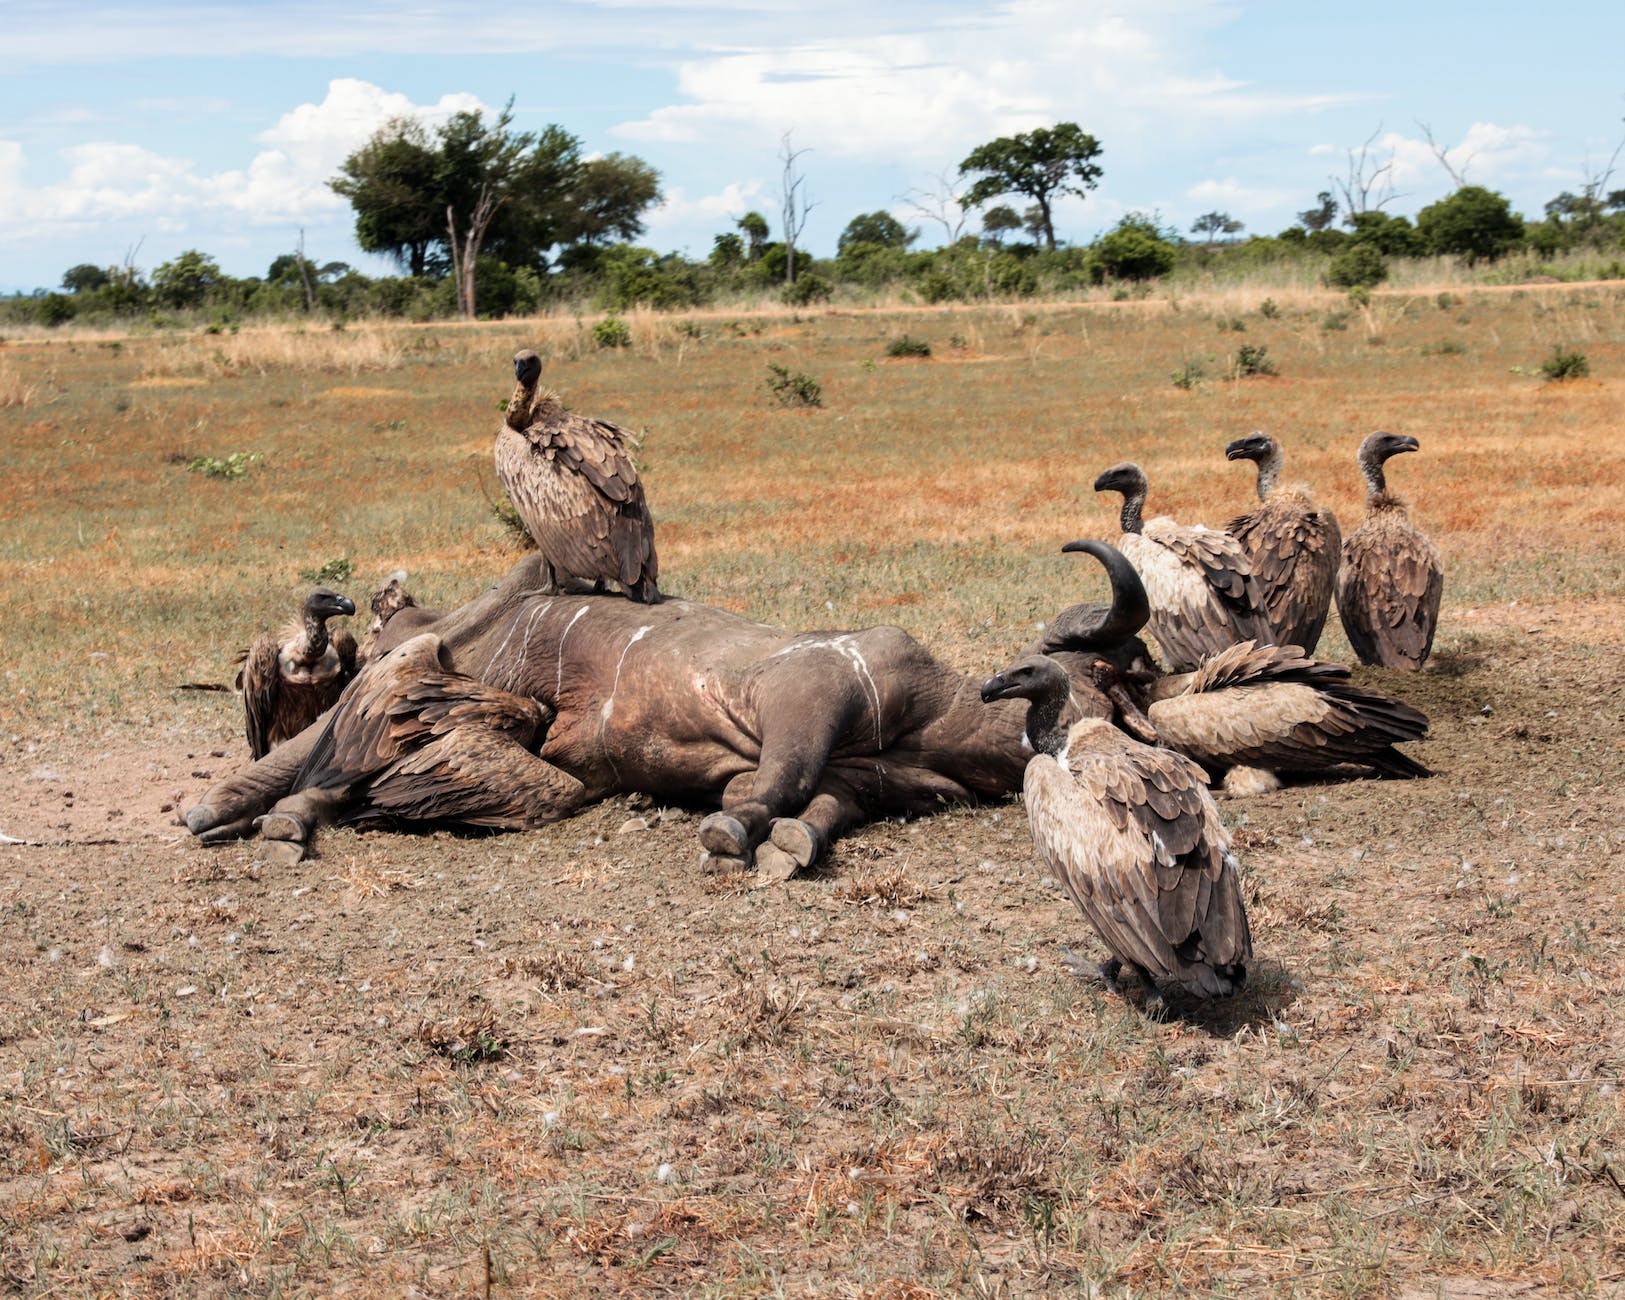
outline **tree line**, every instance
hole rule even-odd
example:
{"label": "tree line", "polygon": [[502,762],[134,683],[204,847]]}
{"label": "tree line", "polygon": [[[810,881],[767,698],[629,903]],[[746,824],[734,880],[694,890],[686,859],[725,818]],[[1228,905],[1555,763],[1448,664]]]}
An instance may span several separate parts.
{"label": "tree line", "polygon": [[1381,210],[1394,198],[1368,148],[1350,152],[1350,171],[1277,235],[1244,235],[1244,224],[1222,211],[1204,213],[1183,233],[1151,213],[1131,213],[1088,245],[1067,245],[1056,237],[1053,204],[1063,196],[1085,197],[1103,176],[1100,141],[1072,122],[998,138],[972,150],[934,189],[905,195],[911,215],[942,226],[942,247],[917,250],[920,232],[884,209],[855,216],[842,231],[833,257],[810,257],[798,240],[812,205],[799,149],[785,135],[779,239],[762,213],[750,211],[715,236],[708,257],[694,259],[637,245],[647,212],[660,201],[660,176],[645,160],[618,153],[585,158],[580,140],[557,124],[532,133],[514,129],[511,103],[497,115],[461,111],[433,130],[411,117],[390,121],[344,161],[330,185],[353,206],[356,244],[395,263],[399,276],[369,277],[342,262],[314,263],[299,249],[274,259],[263,277],[231,278],[206,253],[190,249],[145,275],[133,266],[69,268],[59,289],[5,303],[9,316],[55,326],[76,318],[213,311],[221,325],[241,317],[301,313],[425,318],[524,315],[557,301],[589,302],[608,309],[685,309],[731,293],[772,292],[800,306],[828,298],[840,287],[903,289],[927,302],[1019,297],[1115,282],[1132,286],[1190,265],[1243,267],[1315,256],[1331,285],[1358,290],[1382,282],[1393,258],[1445,255],[1476,265],[1524,249],[1544,258],[1575,249],[1625,253],[1625,189],[1608,189],[1612,168],[1546,203],[1542,220],[1525,220],[1499,192],[1466,183],[1439,154],[1456,187],[1411,219]]}

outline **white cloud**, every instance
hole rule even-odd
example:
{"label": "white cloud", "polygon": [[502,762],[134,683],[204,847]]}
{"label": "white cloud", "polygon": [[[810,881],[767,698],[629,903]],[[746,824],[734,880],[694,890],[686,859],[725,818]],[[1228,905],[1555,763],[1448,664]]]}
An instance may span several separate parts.
{"label": "white cloud", "polygon": [[762,183],[757,180],[729,183],[719,193],[689,198],[681,186],[666,187],[662,202],[648,213],[644,223],[653,231],[673,228],[692,222],[725,222],[742,215],[749,210],[762,207]]}
{"label": "white cloud", "polygon": [[1221,180],[1204,180],[1186,190],[1185,197],[1199,204],[1228,211],[1254,214],[1272,212],[1297,197],[1294,191],[1276,188],[1264,188],[1244,185],[1231,176]]}
{"label": "white cloud", "polygon": [[297,105],[255,138],[265,146],[244,168],[201,175],[187,159],[162,156],[137,145],[107,141],[76,145],[59,151],[67,174],[53,183],[29,187],[25,177],[26,160],[19,142],[0,141],[0,233],[14,236],[38,233],[53,226],[86,224],[132,218],[150,218],[162,231],[184,231],[188,216],[209,212],[234,216],[254,224],[288,224],[343,213],[348,204],[326,186],[343,159],[385,122],[395,117],[415,116],[432,123],[459,111],[485,108],[473,94],[448,94],[432,105],[416,105],[407,97],[355,79],[331,81],[323,102]]}
{"label": "white cloud", "polygon": [[[1545,163],[1550,153],[1549,134],[1524,126],[1503,127],[1492,123],[1474,122],[1457,145],[1444,147],[1444,156],[1451,168],[1468,183],[1493,187],[1537,172]],[[1410,138],[1395,131],[1384,135],[1379,146],[1393,156],[1393,183],[1401,188],[1444,180],[1448,174],[1426,139]]]}

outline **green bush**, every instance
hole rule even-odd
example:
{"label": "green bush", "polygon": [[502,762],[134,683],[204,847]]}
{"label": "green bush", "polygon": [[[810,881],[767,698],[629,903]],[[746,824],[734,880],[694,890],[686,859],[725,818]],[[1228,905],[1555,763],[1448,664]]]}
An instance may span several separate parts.
{"label": "green bush", "polygon": [[1359,242],[1348,245],[1333,258],[1328,267],[1325,278],[1330,286],[1347,289],[1367,289],[1385,280],[1388,275],[1387,262],[1379,248],[1373,243]]}
{"label": "green bush", "polygon": [[1175,246],[1166,239],[1154,219],[1140,213],[1130,213],[1096,243],[1093,249],[1100,272],[1105,277],[1130,280],[1147,280],[1165,275],[1173,268],[1176,258]]}
{"label": "green bush", "polygon": [[239,451],[222,458],[215,458],[199,455],[186,460],[185,467],[190,472],[201,473],[208,477],[231,479],[240,478],[247,474],[251,467],[262,459],[261,453]]}
{"label": "green bush", "polygon": [[625,322],[614,316],[608,316],[594,324],[592,334],[595,345],[601,349],[631,348],[632,344],[631,332]]}
{"label": "green bush", "polygon": [[782,406],[790,407],[795,406],[818,407],[822,405],[820,384],[804,373],[791,373],[786,366],[769,363],[767,367],[771,373],[766,384]]}
{"label": "green bush", "polygon": [[1274,363],[1267,355],[1267,348],[1263,345],[1242,344],[1236,354],[1233,367],[1236,378],[1277,375],[1278,371]]}
{"label": "green bush", "polygon": [[1266,298],[1260,305],[1259,309],[1260,315],[1267,319],[1277,319],[1280,314],[1280,308],[1273,298]]}
{"label": "green bush", "polygon": [[1548,382],[1559,382],[1588,376],[1590,372],[1588,359],[1584,354],[1577,351],[1566,350],[1559,346],[1554,348],[1553,354],[1540,365],[1540,372]]}
{"label": "green bush", "polygon": [[931,353],[931,347],[927,341],[913,338],[906,334],[889,342],[886,349],[887,356],[892,358],[929,357]]}
{"label": "green bush", "polygon": [[1175,387],[1188,391],[1196,388],[1205,375],[1205,369],[1199,361],[1193,359],[1186,361],[1180,369],[1172,372],[1171,381]]}
{"label": "green bush", "polygon": [[353,563],[347,556],[328,560],[318,567],[299,571],[301,579],[310,583],[322,585],[335,585],[347,582],[353,575],[354,568]]}
{"label": "green bush", "polygon": [[819,302],[827,301],[832,296],[833,286],[821,276],[810,272],[801,274],[794,282],[786,286],[780,295],[783,302],[793,306],[806,306]]}

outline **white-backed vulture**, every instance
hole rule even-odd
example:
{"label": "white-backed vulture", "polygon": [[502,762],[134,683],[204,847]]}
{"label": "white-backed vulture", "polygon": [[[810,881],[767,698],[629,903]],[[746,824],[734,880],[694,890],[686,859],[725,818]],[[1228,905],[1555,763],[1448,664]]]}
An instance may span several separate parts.
{"label": "white-backed vulture", "polygon": [[559,819],[561,809],[579,801],[581,783],[536,756],[554,712],[531,698],[488,685],[443,667],[440,637],[421,632],[369,664],[347,690],[294,781],[293,798],[281,804],[262,830],[267,838],[304,841],[316,820],[356,825],[402,822],[527,830]]}
{"label": "white-backed vulture", "polygon": [[1207,656],[1243,640],[1272,640],[1262,594],[1252,575],[1252,567],[1239,541],[1227,532],[1198,525],[1184,526],[1164,515],[1143,522],[1142,515],[1148,484],[1141,466],[1126,461],[1103,472],[1092,484],[1096,492],[1114,491],[1122,494],[1121,536],[1115,544],[1139,575],[1150,602],[1149,629],[1170,671],[1193,671]]}
{"label": "white-backed vulture", "polygon": [[571,580],[593,584],[598,591],[613,580],[635,601],[654,604],[659,598],[653,523],[629,448],[636,438],[615,424],[567,412],[556,394],[539,387],[541,361],[528,349],[513,358],[517,385],[496,439],[494,453],[496,471],[524,525],[539,548],[552,588],[562,590]]}
{"label": "white-backed vulture", "polygon": [[243,697],[247,738],[253,758],[260,759],[276,746],[300,732],[333,705],[357,670],[357,642],[347,630],[331,636],[325,622],[332,617],[355,614],[354,604],[346,597],[324,587],[311,590],[303,604],[302,621],[260,637],[240,656],[236,687]]}
{"label": "white-backed vulture", "polygon": [[1387,491],[1384,462],[1392,456],[1419,449],[1417,438],[1378,431],[1362,440],[1358,461],[1367,486],[1367,514],[1361,525],[1344,541],[1336,591],[1338,611],[1349,642],[1362,663],[1419,671],[1427,659],[1434,639],[1443,586],[1442,562],[1436,546],[1410,522],[1406,501]]}
{"label": "white-backed vulture", "polygon": [[1225,527],[1242,544],[1264,599],[1267,618],[1277,644],[1300,646],[1307,654],[1317,646],[1327,616],[1341,557],[1341,535],[1335,515],[1327,508],[1316,506],[1308,486],[1300,484],[1282,486],[1279,481],[1283,460],[1280,443],[1268,434],[1256,433],[1228,444],[1225,457],[1230,460],[1247,459],[1257,462],[1257,492],[1262,504],[1257,510],[1233,520]]}
{"label": "white-backed vulture", "polygon": [[1425,737],[1429,723],[1420,711],[1385,694],[1350,684],[1347,667],[1308,659],[1297,646],[1258,646],[1245,642],[1211,657],[1196,673],[1168,676],[1151,683],[1145,692],[1145,711],[1160,742],[1187,754],[1216,774],[1224,768],[1313,771],[1343,764],[1362,765],[1390,777],[1423,777],[1430,772],[1393,746]]}
{"label": "white-backed vulture", "polygon": [[391,618],[403,609],[416,607],[417,603],[403,584],[408,574],[403,570],[393,574],[370,596],[370,607],[374,616],[363,637],[360,645],[358,663],[363,666],[373,658],[378,640]]}
{"label": "white-backed vulture", "polygon": [[1198,997],[1225,996],[1241,989],[1252,951],[1234,856],[1201,767],[1183,755],[1137,742],[1104,719],[1088,718],[1066,727],[1059,721],[1071,687],[1067,674],[1054,659],[1030,655],[987,681],[981,689],[984,702],[1017,697],[1028,699],[1027,736],[1035,751],[1025,770],[1023,789],[1035,848],[1112,954],[1101,972],[1111,983],[1124,963],[1138,975],[1153,1006],[1162,1003],[1155,980],[1173,980]]}

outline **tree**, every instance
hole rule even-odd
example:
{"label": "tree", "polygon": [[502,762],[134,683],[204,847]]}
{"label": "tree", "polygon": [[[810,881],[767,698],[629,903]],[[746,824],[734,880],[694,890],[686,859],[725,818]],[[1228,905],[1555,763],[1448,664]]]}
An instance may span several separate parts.
{"label": "tree", "polygon": [[883,210],[854,217],[838,237],[837,252],[844,251],[850,244],[865,243],[883,248],[905,249],[918,238],[918,231],[909,230],[891,214]]}
{"label": "tree", "polygon": [[1349,148],[1346,178],[1331,178],[1342,194],[1344,210],[1351,215],[1380,209],[1397,196],[1392,186],[1394,155],[1390,148],[1386,162],[1379,162],[1372,147],[1383,130],[1381,123],[1357,151]]}
{"label": "tree", "polygon": [[431,250],[444,239],[444,199],[439,189],[439,154],[422,123],[412,118],[398,118],[386,123],[359,149],[340,164],[340,175],[328,181],[331,189],[349,200],[356,214],[356,239],[362,250],[387,256],[414,278],[427,274]]}
{"label": "tree", "polygon": [[754,263],[761,259],[770,233],[768,222],[763,215],[755,211],[749,211],[735,221],[735,226],[748,239],[747,262]]}
{"label": "tree", "polygon": [[1108,276],[1119,279],[1140,280],[1155,278],[1165,274],[1173,267],[1176,257],[1175,247],[1165,236],[1155,217],[1142,213],[1130,213],[1094,245],[1099,268]]}
{"label": "tree", "polygon": [[974,175],[978,177],[963,196],[965,204],[976,207],[1004,194],[1019,193],[1033,200],[1046,248],[1056,248],[1052,206],[1055,197],[1070,194],[1081,198],[1096,186],[1103,170],[1093,161],[1102,152],[1098,141],[1071,122],[993,140],[972,151],[959,165],[960,176]]}
{"label": "tree", "polygon": [[1335,220],[1339,207],[1338,202],[1330,191],[1321,191],[1317,196],[1317,207],[1298,212],[1298,220],[1305,230],[1313,233],[1329,228]]}
{"label": "tree", "polygon": [[737,233],[725,232],[715,236],[709,262],[716,269],[726,271],[732,270],[744,264],[746,260],[745,243]]}
{"label": "tree", "polygon": [[[566,225],[558,242],[605,243],[615,241],[629,242],[644,232],[642,213],[660,201],[659,172],[644,160],[617,152],[593,159],[582,165],[573,187],[572,200],[574,225]],[[521,183],[522,189],[532,183],[527,176]]]}
{"label": "tree", "polygon": [[944,230],[944,246],[951,246],[961,238],[969,214],[962,190],[945,171],[934,175],[932,189],[912,188],[899,197],[907,201],[915,214],[921,218],[941,224]]}
{"label": "tree", "polygon": [[1224,212],[1213,211],[1199,216],[1191,227],[1192,233],[1207,235],[1207,242],[1210,246],[1218,234],[1236,234],[1244,228],[1244,224]]}
{"label": "tree", "polygon": [[791,131],[782,136],[779,158],[782,165],[781,180],[781,213],[786,253],[785,280],[787,285],[795,283],[795,250],[809,213],[816,204],[809,199],[803,189],[805,177],[800,174],[797,160],[810,149],[794,149]]}
{"label": "tree", "polygon": [[1001,247],[1004,236],[1010,232],[1023,229],[1022,217],[1012,208],[1007,205],[997,205],[987,210],[982,217],[982,232],[995,249]]}
{"label": "tree", "polygon": [[1369,245],[1385,256],[1416,256],[1426,251],[1425,243],[1408,218],[1372,210],[1351,214],[1346,221],[1351,230],[1350,243],[1356,245]]}
{"label": "tree", "polygon": [[90,264],[78,264],[64,273],[60,286],[75,294],[83,292],[89,293],[101,289],[109,283],[111,278],[107,270]]}
{"label": "tree", "polygon": [[160,301],[174,308],[194,308],[203,304],[210,293],[222,285],[224,276],[215,260],[196,250],[188,250],[156,268],[153,274],[153,287]]}
{"label": "tree", "polygon": [[1481,260],[1494,260],[1515,247],[1524,238],[1523,220],[1512,212],[1505,196],[1478,186],[1463,186],[1448,197],[1422,209],[1417,218],[1417,228],[1429,251],[1439,254],[1462,256],[1470,266]]}
{"label": "tree", "polygon": [[1326,273],[1326,282],[1334,287],[1351,289],[1370,288],[1387,278],[1388,268],[1381,250],[1372,242],[1352,242],[1331,260]]}

